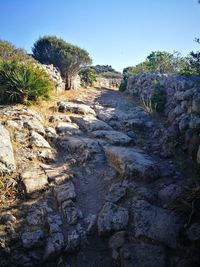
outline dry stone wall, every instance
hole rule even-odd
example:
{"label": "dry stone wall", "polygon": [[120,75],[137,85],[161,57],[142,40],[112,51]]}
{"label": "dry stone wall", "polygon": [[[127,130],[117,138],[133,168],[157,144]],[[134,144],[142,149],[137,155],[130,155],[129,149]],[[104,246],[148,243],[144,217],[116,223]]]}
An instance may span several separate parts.
{"label": "dry stone wall", "polygon": [[167,117],[168,125],[168,129],[163,133],[161,143],[164,148],[166,156],[172,155],[178,140],[185,144],[184,148],[189,154],[194,159],[200,164],[200,136],[199,138],[200,130],[200,75],[189,76],[165,74],[142,73],[137,75],[129,77],[125,92],[133,96],[138,96],[141,98],[148,100],[152,97],[155,91],[155,86],[159,91],[159,88],[165,91],[166,95],[166,102],[164,108],[164,113],[163,115]]}

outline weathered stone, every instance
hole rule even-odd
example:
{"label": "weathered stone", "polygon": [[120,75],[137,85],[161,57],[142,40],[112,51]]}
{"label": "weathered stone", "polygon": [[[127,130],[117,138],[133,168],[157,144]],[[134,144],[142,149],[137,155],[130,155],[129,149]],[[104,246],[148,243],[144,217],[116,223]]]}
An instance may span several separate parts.
{"label": "weathered stone", "polygon": [[76,207],[75,203],[71,200],[68,200],[62,203],[62,210],[64,215],[65,215],[67,223],[70,225],[73,225],[77,223],[79,218],[82,218],[82,214],[80,210]]}
{"label": "weathered stone", "polygon": [[200,146],[198,147],[197,158],[197,163],[199,163],[200,165]]}
{"label": "weathered stone", "polygon": [[17,217],[13,216],[11,212],[7,212],[3,214],[2,214],[0,218],[0,223],[3,224],[11,223],[15,223],[17,219],[15,218]]}
{"label": "weathered stone", "polygon": [[70,153],[77,153],[75,154],[79,155],[79,161],[83,161],[82,162],[88,159],[92,159],[94,155],[99,155],[101,152],[101,148],[98,142],[98,141],[95,140],[90,138],[80,137],[64,137],[59,140],[59,144],[63,149],[67,149]]}
{"label": "weathered stone", "polygon": [[61,251],[64,247],[64,237],[62,233],[60,232],[55,232],[57,233],[52,233],[48,239],[47,238],[47,243],[44,256],[44,260],[49,259],[56,256],[60,254]]}
{"label": "weathered stone", "polygon": [[28,214],[26,218],[28,225],[32,226],[33,224],[33,226],[40,225],[43,221],[44,213],[43,209],[37,206],[35,206],[37,207],[33,206]]}
{"label": "weathered stone", "polygon": [[61,227],[62,223],[63,225],[60,215],[56,214],[50,214],[52,215],[48,215],[47,220],[49,226],[49,230],[50,234],[57,233],[58,233],[62,232]]}
{"label": "weathered stone", "polygon": [[57,134],[55,129],[51,127],[48,127],[44,130],[46,131],[46,135],[48,138],[53,140],[57,138]]}
{"label": "weathered stone", "polygon": [[163,188],[158,192],[158,196],[161,201],[165,203],[171,202],[175,200],[176,198],[180,197],[183,193],[183,188],[180,186],[175,184],[171,184],[169,185],[168,185]]}
{"label": "weathered stone", "polygon": [[95,116],[96,115],[94,110],[90,107],[84,104],[79,104],[72,102],[64,101],[62,101],[58,103],[58,108],[60,112],[69,112],[77,114],[85,114],[83,115],[91,114]]}
{"label": "weathered stone", "polygon": [[99,130],[91,133],[91,135],[95,137],[95,138],[99,138],[104,139],[110,143],[110,144],[117,145],[127,145],[131,143],[133,143],[133,139],[128,136],[125,134],[117,131],[111,130],[106,130],[108,131],[103,130]]}
{"label": "weathered stone", "polygon": [[125,182],[121,182],[123,183],[119,183],[115,184],[111,187],[109,192],[106,198],[106,200],[111,202],[116,203],[123,198],[126,194],[126,192],[128,188],[128,184]]}
{"label": "weathered stone", "polygon": [[109,164],[117,170],[121,175],[136,178],[141,178],[146,181],[151,181],[159,177],[159,170],[154,160],[142,150],[138,148],[128,148],[112,146],[105,146],[104,149],[107,159]]}
{"label": "weathered stone", "polygon": [[76,194],[75,190],[74,185],[71,181],[68,182],[64,184],[60,185],[54,187],[54,194],[59,204],[60,204],[65,201],[71,199],[72,199],[72,200],[76,198]]}
{"label": "weathered stone", "polygon": [[43,136],[42,136],[38,133],[34,131],[32,131],[31,134],[31,144],[37,147],[44,148],[48,148],[50,149],[51,147],[47,141],[45,140]]}
{"label": "weathered stone", "polygon": [[114,204],[107,202],[103,207],[98,216],[98,231],[100,235],[105,235],[110,233],[114,231],[117,231],[125,229],[128,223],[129,217],[129,215],[127,209],[126,209],[115,204]]}
{"label": "weathered stone", "polygon": [[88,116],[80,117],[70,116],[71,120],[79,125],[79,127],[83,128],[85,131],[90,132],[98,130],[112,130],[112,127],[108,125],[108,124],[103,121],[100,120],[93,116]]}
{"label": "weathered stone", "polygon": [[200,129],[200,118],[197,116],[193,116],[195,115],[191,116],[189,124],[189,126],[191,129],[198,130]]}
{"label": "weathered stone", "polygon": [[44,241],[44,232],[41,230],[37,230],[32,232],[27,232],[23,233],[21,239],[22,237],[22,242],[24,247],[27,248],[39,247],[43,245]]}
{"label": "weathered stone", "polygon": [[11,142],[9,133],[1,123],[0,125],[0,175],[5,174],[11,173],[11,172],[15,171],[16,167],[13,151],[13,148]]}
{"label": "weathered stone", "polygon": [[53,115],[49,117],[49,122],[53,122],[51,123],[56,122],[62,122],[60,121],[65,122],[71,122],[71,120],[69,116],[65,115]]}
{"label": "weathered stone", "polygon": [[192,112],[199,114],[200,114],[200,93],[196,95],[195,95],[192,102]]}
{"label": "weathered stone", "polygon": [[78,125],[74,123],[65,122],[61,122],[56,126],[56,130],[58,134],[62,134],[62,135],[66,134],[73,135],[77,135],[81,134],[81,130],[80,132],[79,127]]}
{"label": "weathered stone", "polygon": [[81,237],[77,230],[75,230],[71,232],[68,236],[67,243],[67,247],[66,245],[65,251],[71,253],[76,251],[79,250],[81,243]]}
{"label": "weathered stone", "polygon": [[48,181],[47,177],[43,171],[39,168],[30,168],[29,170],[25,170],[21,175],[21,179],[25,187],[26,193],[32,193],[39,190],[44,189],[48,183]]}
{"label": "weathered stone", "polygon": [[186,233],[189,240],[191,241],[195,241],[200,240],[200,225],[199,223],[195,223],[191,225],[189,229],[188,229]]}
{"label": "weathered stone", "polygon": [[160,246],[148,244],[125,244],[120,251],[121,261],[121,266],[126,267],[166,267],[165,257],[165,253],[164,249]]}
{"label": "weathered stone", "polygon": [[26,128],[30,130],[30,131],[34,131],[38,133],[43,135],[45,134],[45,130],[43,126],[40,121],[36,118],[34,117],[26,116],[22,115],[24,116],[20,116],[20,118],[23,122],[24,128]]}
{"label": "weathered stone", "polygon": [[178,217],[170,211],[154,206],[143,200],[138,200],[134,202],[132,209],[132,213],[134,218],[133,223],[134,223],[135,235],[137,237],[142,237],[142,236],[150,238],[163,243],[172,248],[176,248],[178,236],[182,225]]}

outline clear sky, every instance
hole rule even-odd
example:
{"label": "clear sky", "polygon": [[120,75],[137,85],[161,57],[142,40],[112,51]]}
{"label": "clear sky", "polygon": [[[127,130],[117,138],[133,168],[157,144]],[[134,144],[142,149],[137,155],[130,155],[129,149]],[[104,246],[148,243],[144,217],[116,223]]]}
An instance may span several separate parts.
{"label": "clear sky", "polygon": [[197,0],[0,0],[0,39],[4,39],[13,42],[16,46],[25,48],[29,53],[34,42],[38,37],[46,34],[61,37],[67,41],[86,49],[90,54],[93,60],[93,64],[108,64],[121,71],[125,67],[136,64],[144,60],[151,51],[160,50],[165,50],[171,52],[175,50],[180,52],[185,55],[192,50],[200,50],[200,46],[193,41],[195,37],[200,37],[200,5]]}

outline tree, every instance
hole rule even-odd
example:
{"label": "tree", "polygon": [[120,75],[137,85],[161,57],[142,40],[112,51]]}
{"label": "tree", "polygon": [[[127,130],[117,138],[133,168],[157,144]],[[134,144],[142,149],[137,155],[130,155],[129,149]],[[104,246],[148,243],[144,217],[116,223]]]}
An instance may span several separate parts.
{"label": "tree", "polygon": [[89,68],[83,68],[79,71],[79,75],[81,79],[81,85],[85,87],[90,86],[94,85],[93,84],[96,80],[97,75],[95,70],[91,68],[87,67]]}
{"label": "tree", "polygon": [[62,39],[55,36],[45,36],[40,38],[35,42],[32,50],[34,58],[40,62],[44,64],[52,64],[60,70],[61,74],[64,79],[66,83],[66,89],[71,89],[71,84],[72,80],[78,73],[81,67],[85,66],[92,63],[92,61],[87,51],[76,46],[66,42]]}
{"label": "tree", "polygon": [[7,41],[1,40],[0,41],[0,60],[4,60],[21,61],[33,61],[33,58],[29,55],[26,52],[26,51],[20,48],[16,48],[13,44]]}

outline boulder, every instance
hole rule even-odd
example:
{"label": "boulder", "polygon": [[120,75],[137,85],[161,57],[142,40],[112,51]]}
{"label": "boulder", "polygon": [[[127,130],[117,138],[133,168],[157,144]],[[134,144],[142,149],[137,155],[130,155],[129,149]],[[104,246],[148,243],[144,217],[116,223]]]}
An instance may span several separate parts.
{"label": "boulder", "polygon": [[142,150],[138,148],[129,148],[123,147],[109,146],[105,146],[104,149],[107,159],[108,163],[118,171],[121,175],[130,177],[135,178],[139,178],[148,182],[158,178],[159,174],[159,170],[155,161],[155,160],[148,155]]}
{"label": "boulder", "polygon": [[58,102],[58,108],[60,112],[69,112],[77,114],[82,114],[84,115],[91,114],[95,116],[96,115],[94,110],[89,106],[84,104],[80,104],[72,102],[64,101],[60,101],[62,102]]}
{"label": "boulder", "polygon": [[53,123],[56,122],[71,122],[71,120],[69,116],[67,115],[51,115],[49,118],[49,122]]}
{"label": "boulder", "polygon": [[175,214],[168,210],[163,209],[150,204],[146,201],[142,200],[138,200],[133,203],[132,209],[133,221],[133,226],[135,230],[135,237],[145,237],[150,238],[163,243],[168,246],[175,249],[177,245],[177,241],[182,224],[179,218]]}
{"label": "boulder", "polygon": [[115,204],[108,202],[103,206],[103,207],[98,216],[98,222],[97,220],[98,227],[98,231],[100,235],[106,235],[112,233],[113,231],[117,231],[125,229],[127,225],[129,220],[129,216],[128,211],[127,209],[119,206]]}
{"label": "boulder", "polygon": [[0,175],[7,174],[11,173],[11,172],[15,171],[16,167],[13,150],[12,144],[10,138],[9,132],[7,130],[1,123],[0,126]]}
{"label": "boulder", "polygon": [[45,130],[40,120],[39,121],[36,117],[32,117],[23,115],[21,116],[20,117],[21,121],[22,120],[24,128],[26,128],[30,131],[34,131],[38,133],[43,135],[45,134]]}
{"label": "boulder", "polygon": [[53,233],[48,237],[46,246],[44,256],[44,260],[52,258],[59,255],[59,254],[64,247],[64,235],[60,232],[55,232],[57,233]]}

